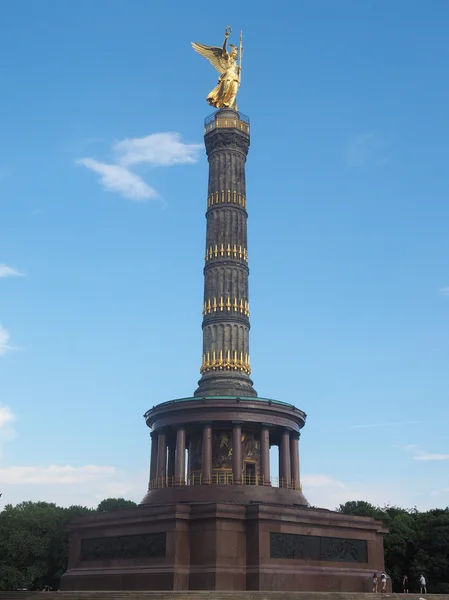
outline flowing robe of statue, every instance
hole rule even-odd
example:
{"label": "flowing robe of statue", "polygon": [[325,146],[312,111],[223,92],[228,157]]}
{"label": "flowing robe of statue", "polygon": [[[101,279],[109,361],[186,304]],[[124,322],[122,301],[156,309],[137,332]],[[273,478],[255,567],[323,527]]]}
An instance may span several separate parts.
{"label": "flowing robe of statue", "polygon": [[219,108],[236,108],[236,98],[238,91],[240,82],[239,73],[239,68],[235,61],[235,60],[230,59],[228,68],[220,77],[217,85],[210,93],[207,98],[207,102],[212,106]]}
{"label": "flowing robe of statue", "polygon": [[[241,74],[241,66],[237,65],[238,50],[234,45],[230,44],[232,49],[229,53],[226,48],[228,38],[232,30],[228,27],[225,32],[225,37],[223,47],[214,47],[192,42],[193,49],[210,61],[220,74],[218,84],[210,93],[207,98],[208,103],[216,108],[231,108],[237,111],[236,98],[240,86]],[[240,62],[241,60],[242,48],[240,51]]]}

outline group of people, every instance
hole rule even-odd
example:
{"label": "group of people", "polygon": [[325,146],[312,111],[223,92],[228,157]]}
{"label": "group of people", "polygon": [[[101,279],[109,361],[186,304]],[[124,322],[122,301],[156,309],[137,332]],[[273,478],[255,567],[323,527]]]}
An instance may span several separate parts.
{"label": "group of people", "polygon": [[[381,577],[381,585],[382,583],[381,591],[382,593],[386,593],[387,589],[387,576],[385,572],[382,572]],[[377,573],[374,573],[372,578],[373,584],[373,592],[378,592],[378,578]]]}
{"label": "group of people", "polygon": [[[387,588],[387,576],[385,572],[382,572],[380,579],[381,581],[381,592],[386,594]],[[419,579],[420,585],[420,590],[421,594],[427,593],[427,583],[425,578],[423,574],[421,574]],[[403,593],[409,593],[409,579],[407,575],[404,575],[402,585],[403,583]],[[374,573],[372,578],[373,584],[373,592],[378,592],[378,578],[377,573]]]}

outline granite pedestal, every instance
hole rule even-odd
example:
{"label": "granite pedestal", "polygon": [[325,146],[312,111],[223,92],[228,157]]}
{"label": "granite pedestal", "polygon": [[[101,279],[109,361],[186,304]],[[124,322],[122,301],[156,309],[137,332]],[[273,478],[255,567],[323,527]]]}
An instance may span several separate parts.
{"label": "granite pedestal", "polygon": [[329,511],[281,504],[210,502],[147,506],[76,520],[71,528],[69,567],[61,582],[62,590],[199,590],[334,591],[369,592],[372,573],[383,570],[383,532],[380,523],[360,517],[349,517]]}

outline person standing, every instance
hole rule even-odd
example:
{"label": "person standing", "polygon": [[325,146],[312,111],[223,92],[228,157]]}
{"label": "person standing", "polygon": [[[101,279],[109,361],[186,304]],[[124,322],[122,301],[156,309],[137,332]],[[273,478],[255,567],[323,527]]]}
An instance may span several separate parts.
{"label": "person standing", "polygon": [[387,576],[385,572],[382,572],[381,576],[381,580],[382,586],[381,591],[382,593],[386,593],[387,583]]}
{"label": "person standing", "polygon": [[373,592],[377,593],[378,591],[378,582],[377,573],[374,573],[372,578],[373,586]]}
{"label": "person standing", "polygon": [[421,593],[427,593],[427,583],[425,578],[423,574],[421,574],[420,579],[420,585]]}
{"label": "person standing", "polygon": [[409,593],[409,584],[408,577],[409,576],[405,575],[403,577],[403,593]]}

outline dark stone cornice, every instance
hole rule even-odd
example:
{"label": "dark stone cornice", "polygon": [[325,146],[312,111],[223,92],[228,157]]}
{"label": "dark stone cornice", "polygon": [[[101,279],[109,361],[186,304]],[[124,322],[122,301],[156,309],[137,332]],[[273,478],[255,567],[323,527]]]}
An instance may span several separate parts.
{"label": "dark stone cornice", "polygon": [[236,151],[243,155],[245,159],[249,148],[250,142],[248,134],[244,133],[237,129],[215,129],[205,135],[205,142],[207,154],[209,158],[213,153],[221,150],[226,151]]}
{"label": "dark stone cornice", "polygon": [[215,204],[208,208],[205,214],[205,215],[207,219],[208,214],[214,211],[219,210],[225,208],[229,209],[231,208],[241,212],[248,218],[248,214],[246,209],[239,205],[233,203],[227,202],[223,203]]}
{"label": "dark stone cornice", "polygon": [[226,267],[227,266],[234,268],[240,268],[244,271],[249,275],[249,267],[246,265],[248,264],[240,259],[220,258],[214,258],[209,260],[205,266],[203,270],[204,275],[208,271],[214,268]]}
{"label": "dark stone cornice", "polygon": [[250,324],[249,317],[242,314],[233,313],[221,312],[205,315],[203,318],[202,326],[203,328],[208,325],[220,323],[225,323],[240,324],[245,326],[250,330]]}

